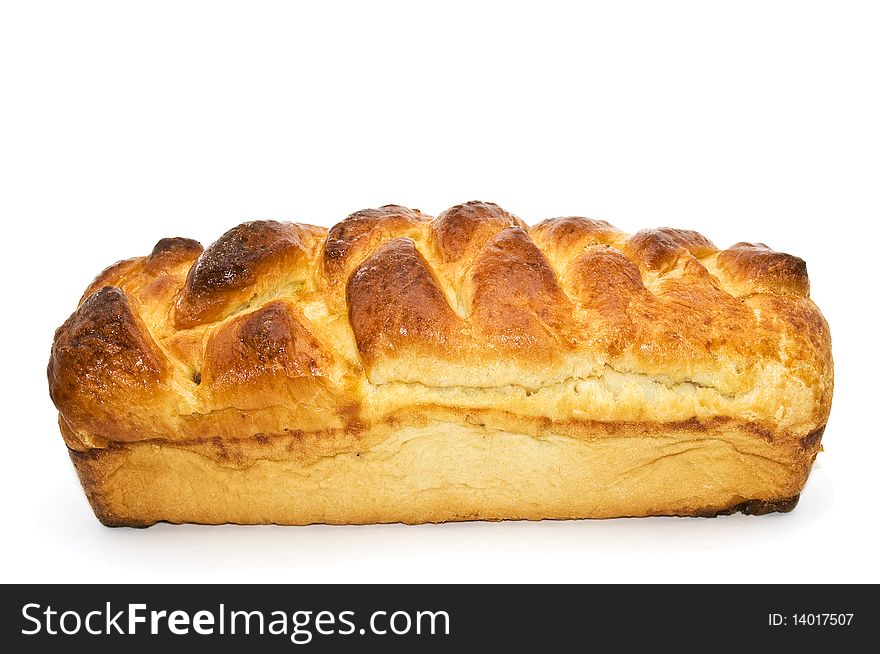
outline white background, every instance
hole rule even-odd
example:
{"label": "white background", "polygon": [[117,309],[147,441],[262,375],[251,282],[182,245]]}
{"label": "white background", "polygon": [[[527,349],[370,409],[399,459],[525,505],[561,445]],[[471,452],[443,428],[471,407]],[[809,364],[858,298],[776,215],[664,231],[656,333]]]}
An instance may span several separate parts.
{"label": "white background", "polygon": [[[489,3],[431,3],[21,3],[0,8],[0,215],[2,219],[2,483],[1,581],[694,581],[879,581],[878,546],[877,248],[880,211],[880,20],[877,5],[841,2]],[[91,515],[58,432],[44,376],[53,330],[67,317],[92,276],[113,260],[147,253],[160,237],[181,235],[208,242],[245,219],[275,218],[331,225],[353,210],[393,202],[435,213],[470,198],[494,201],[532,223],[554,215],[580,214],[607,220],[628,231],[664,225],[698,229],[721,246],[755,239],[807,259],[815,299],[831,323],[838,384],[824,446],[798,508],[792,514],[755,517],[361,527],[155,527],[147,530],[105,529]]]}

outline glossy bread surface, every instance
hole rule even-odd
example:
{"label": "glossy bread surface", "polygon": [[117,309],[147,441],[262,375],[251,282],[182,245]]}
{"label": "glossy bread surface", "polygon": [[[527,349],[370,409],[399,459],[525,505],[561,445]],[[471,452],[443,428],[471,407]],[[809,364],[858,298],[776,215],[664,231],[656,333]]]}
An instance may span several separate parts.
{"label": "glossy bread surface", "polygon": [[209,522],[365,522],[718,513],[757,502],[772,508],[796,497],[806,481],[830,408],[833,380],[829,327],[811,299],[804,260],[758,244],[740,243],[722,251],[697,231],[663,228],[624,234],[606,222],[577,217],[547,219],[532,226],[494,204],[470,201],[433,217],[395,205],[356,212],[329,230],[302,224],[256,221],[236,226],[206,249],[188,238],[162,239],[149,256],[118,262],[95,279],[71,318],[57,331],[49,366],[49,382],[64,436],[98,516],[110,524],[149,524],[158,520]]}

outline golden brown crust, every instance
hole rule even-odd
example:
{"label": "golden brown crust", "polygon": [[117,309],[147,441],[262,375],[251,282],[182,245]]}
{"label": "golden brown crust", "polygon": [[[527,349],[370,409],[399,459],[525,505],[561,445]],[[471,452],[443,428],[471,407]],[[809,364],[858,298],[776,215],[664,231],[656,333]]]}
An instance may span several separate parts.
{"label": "golden brown crust", "polygon": [[323,281],[329,292],[327,300],[332,309],[341,312],[345,310],[343,298],[351,272],[383,243],[391,239],[411,237],[421,232],[427,219],[420,212],[395,205],[388,205],[375,209],[367,209],[353,213],[329,230],[322,249]]}
{"label": "golden brown crust", "polygon": [[[440,424],[499,430],[529,452],[528,440],[559,436],[581,443],[660,433],[687,440],[693,432],[742,447],[750,438],[767,446],[761,455],[788,467],[773,498],[758,488],[737,502],[782,500],[798,494],[820,443],[815,435],[827,421],[834,386],[829,327],[811,299],[803,260],[744,242],[722,251],[698,232],[661,227],[627,235],[606,222],[579,217],[550,218],[532,227],[492,203],[468,202],[433,217],[395,205],[355,212],[331,229],[270,221],[248,222],[227,232],[207,249],[187,238],[162,239],[150,255],[120,262],[105,270],[90,286],[71,318],[57,330],[49,367],[50,390],[68,447],[84,454],[125,445],[175,447],[225,470],[238,458],[303,466],[344,455],[374,455],[411,428],[427,429],[436,440]],[[692,513],[727,510],[725,490],[708,505],[687,504]],[[571,455],[594,456],[571,443]],[[447,520],[435,511],[418,518]]]}
{"label": "golden brown crust", "polygon": [[303,325],[295,307],[285,300],[276,300],[225,324],[210,336],[198,382],[205,395],[210,397],[214,406],[227,406],[246,411],[259,411],[267,406],[286,406],[298,409],[297,428],[310,426],[307,416],[314,416],[312,423],[320,430],[329,420],[321,415],[329,407],[337,407],[339,390],[332,377],[341,377],[333,354],[323,347]]}
{"label": "golden brown crust", "polygon": [[261,293],[276,285],[273,278],[284,274],[286,284],[296,286],[305,280],[309,259],[315,243],[322,232],[320,228],[292,223],[281,223],[274,221],[252,221],[231,229],[201,254],[189,273],[175,305],[175,326],[179,329],[186,329],[206,322],[219,320],[234,310],[243,308]]}
{"label": "golden brown crust", "polygon": [[154,418],[140,419],[136,410],[118,411],[119,405],[128,404],[144,412],[156,411],[161,421],[162,402],[169,394],[167,382],[170,375],[170,368],[158,347],[149,337],[143,324],[124,292],[117,288],[108,286],[90,295],[68,321],[57,330],[48,369],[50,395],[68,425],[74,425],[84,442],[125,441],[156,437],[150,428]]}
{"label": "golden brown crust", "polygon": [[347,300],[352,331],[367,374],[378,357],[392,351],[398,356],[413,356],[414,350],[427,343],[441,348],[462,347],[467,328],[449,306],[435,279],[410,239],[396,238],[383,244],[356,269],[350,277],[347,289]]}
{"label": "golden brown crust", "polygon": [[755,293],[769,293],[773,294],[788,293],[805,297],[809,297],[809,283],[805,261],[795,256],[773,251],[764,244],[752,244],[742,242],[718,254],[718,266],[725,273],[740,295]]}
{"label": "golden brown crust", "polygon": [[468,202],[448,209],[437,216],[430,224],[431,233],[443,263],[451,263],[458,262],[472,254],[480,251],[485,243],[493,236],[507,227],[519,227],[525,230],[527,226],[521,219],[505,211],[494,203]]}
{"label": "golden brown crust", "polygon": [[577,251],[589,245],[608,244],[614,243],[620,238],[621,234],[614,226],[605,221],[573,216],[547,219],[537,224],[531,231],[532,238],[540,245],[547,249]]}
{"label": "golden brown crust", "polygon": [[199,242],[188,238],[173,237],[160,239],[155,246],[145,262],[146,272],[153,275],[169,274],[183,264],[188,268],[203,252],[203,248]]}
{"label": "golden brown crust", "polygon": [[545,257],[522,227],[509,227],[496,234],[485,246],[474,266],[471,277],[472,291],[472,321],[478,339],[503,355],[522,351],[546,361],[565,351],[573,348],[575,336],[572,332],[573,307],[558,283],[556,276]]}
{"label": "golden brown crust", "polygon": [[641,230],[626,241],[626,246],[628,251],[632,253],[633,258],[640,266],[653,271],[667,272],[683,254],[688,253],[699,259],[718,251],[713,243],[696,231],[667,228]]}

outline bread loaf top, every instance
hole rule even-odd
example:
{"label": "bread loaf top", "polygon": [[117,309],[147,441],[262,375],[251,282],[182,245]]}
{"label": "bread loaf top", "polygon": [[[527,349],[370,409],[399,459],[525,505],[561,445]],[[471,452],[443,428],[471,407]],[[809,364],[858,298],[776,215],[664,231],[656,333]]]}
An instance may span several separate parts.
{"label": "bread loaf top", "polygon": [[229,230],[207,249],[189,238],[161,239],[149,256],[122,261],[106,269],[89,287],[75,312],[56,332],[48,370],[51,396],[59,411],[66,442],[73,449],[104,447],[116,441],[210,442],[222,450],[233,440],[286,436],[287,447],[327,455],[350,448],[377,426],[432,419],[489,424],[531,433],[581,434],[601,423],[611,433],[673,423],[684,429],[734,421],[763,438],[802,439],[826,423],[834,383],[828,325],[810,298],[805,261],[758,244],[740,243],[722,251],[698,232],[670,228],[648,229],[629,236],[605,222],[578,217],[553,218],[531,226],[494,204],[469,201],[433,217],[395,205],[355,212],[329,230],[304,224],[255,220]]}

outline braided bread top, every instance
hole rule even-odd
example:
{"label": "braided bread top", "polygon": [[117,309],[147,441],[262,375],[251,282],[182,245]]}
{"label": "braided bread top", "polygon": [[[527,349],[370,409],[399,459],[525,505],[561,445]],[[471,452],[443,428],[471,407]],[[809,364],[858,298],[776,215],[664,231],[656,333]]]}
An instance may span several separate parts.
{"label": "braided bread top", "polygon": [[150,255],[111,265],[91,284],[73,315],[56,332],[49,367],[50,390],[69,446],[78,449],[154,439],[170,442],[318,435],[322,452],[333,454],[376,424],[433,418],[484,423],[491,417],[526,433],[578,433],[579,425],[740,421],[765,438],[801,438],[826,422],[834,379],[828,325],[810,298],[805,261],[758,244],[740,243],[722,251],[698,232],[663,227],[627,235],[606,222],[578,217],[552,218],[531,226],[494,204],[469,201],[433,217],[395,205],[355,212],[329,230],[304,224],[256,221],[233,227],[207,249],[189,238],[161,239]]}

